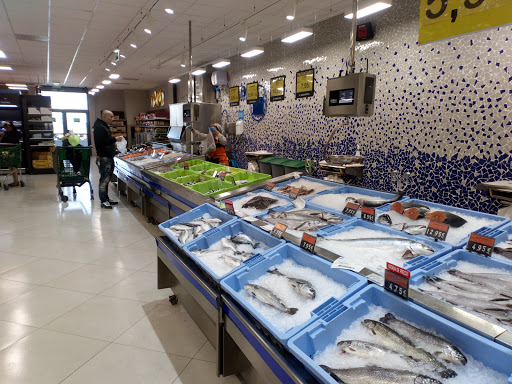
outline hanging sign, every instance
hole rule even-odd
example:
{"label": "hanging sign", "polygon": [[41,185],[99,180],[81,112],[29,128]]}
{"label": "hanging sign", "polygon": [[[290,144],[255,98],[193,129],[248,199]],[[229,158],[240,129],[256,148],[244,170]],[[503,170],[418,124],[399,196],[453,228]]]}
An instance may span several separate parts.
{"label": "hanging sign", "polygon": [[277,77],[271,78],[270,83],[270,101],[272,102],[284,100],[285,96],[285,80],[286,76],[283,76],[285,75]]}
{"label": "hanging sign", "polygon": [[296,98],[310,97],[314,95],[314,69],[308,69],[308,70],[297,72],[296,77]]}
{"label": "hanging sign", "polygon": [[230,87],[229,92],[230,107],[231,106],[239,106],[240,102],[239,86],[235,86],[234,87]]}
{"label": "hanging sign", "polygon": [[441,39],[510,23],[512,12],[512,2],[509,0],[420,0],[419,41],[420,44]]}
{"label": "hanging sign", "polygon": [[258,88],[258,82],[255,82],[247,84],[247,104],[254,104],[258,103],[259,99]]}
{"label": "hanging sign", "polygon": [[495,243],[495,239],[493,238],[480,235],[473,233],[471,233],[466,249],[473,252],[481,254],[489,258],[492,254]]}

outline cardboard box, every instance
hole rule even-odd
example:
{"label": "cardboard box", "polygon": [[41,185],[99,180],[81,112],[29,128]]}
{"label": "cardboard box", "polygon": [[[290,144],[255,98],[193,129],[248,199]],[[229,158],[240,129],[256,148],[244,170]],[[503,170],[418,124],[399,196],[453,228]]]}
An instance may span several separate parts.
{"label": "cardboard box", "polygon": [[47,160],[33,160],[32,163],[33,167],[37,169],[45,169],[50,168],[49,165],[49,161]]}

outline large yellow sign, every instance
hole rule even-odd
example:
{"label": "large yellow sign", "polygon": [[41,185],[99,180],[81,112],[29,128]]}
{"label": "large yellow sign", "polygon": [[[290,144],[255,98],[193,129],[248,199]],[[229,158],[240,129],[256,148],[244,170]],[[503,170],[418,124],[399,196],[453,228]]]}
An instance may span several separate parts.
{"label": "large yellow sign", "polygon": [[307,69],[309,70],[301,71],[296,73],[296,98],[309,97],[314,96],[314,69]]}
{"label": "large yellow sign", "polygon": [[277,101],[284,100],[285,92],[285,80],[286,76],[283,75],[278,77],[271,78],[270,84],[271,88],[270,95],[270,101],[275,102],[273,101]]}
{"label": "large yellow sign", "polygon": [[239,87],[237,86],[233,86],[235,87],[230,87],[229,91],[230,105],[231,106],[238,106],[239,104]]}
{"label": "large yellow sign", "polygon": [[421,0],[420,5],[419,38],[420,44],[483,29],[494,27],[512,22],[512,0]]}
{"label": "large yellow sign", "polygon": [[247,84],[247,104],[254,104],[258,102],[259,101],[258,82],[253,82],[255,83],[251,83]]}

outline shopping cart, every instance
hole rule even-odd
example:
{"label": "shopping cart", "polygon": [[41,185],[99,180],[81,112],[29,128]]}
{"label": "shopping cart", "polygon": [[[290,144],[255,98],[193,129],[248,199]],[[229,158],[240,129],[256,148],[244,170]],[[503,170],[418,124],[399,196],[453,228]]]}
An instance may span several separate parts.
{"label": "shopping cart", "polygon": [[8,173],[3,177],[3,186],[5,190],[9,190],[9,183],[6,182],[8,177],[16,172],[19,176],[19,185],[24,188],[24,183],[21,177],[21,173],[18,169],[22,167],[21,148],[21,144],[14,145],[10,144],[0,144],[0,167],[14,167],[14,169],[9,169]]}
{"label": "shopping cart", "polygon": [[61,201],[65,202],[69,199],[63,192],[62,188],[67,187],[73,187],[73,195],[76,195],[76,187],[80,187],[86,183],[89,183],[91,200],[94,200],[93,188],[89,178],[91,151],[92,147],[88,146],[72,147],[74,146],[68,146],[66,147],[56,147],[54,154],[54,169],[57,176],[57,183],[58,193]]}

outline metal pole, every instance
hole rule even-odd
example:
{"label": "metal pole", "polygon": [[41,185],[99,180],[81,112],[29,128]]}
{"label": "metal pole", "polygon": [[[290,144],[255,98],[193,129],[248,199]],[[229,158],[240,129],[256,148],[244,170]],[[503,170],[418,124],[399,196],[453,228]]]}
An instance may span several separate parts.
{"label": "metal pole", "polygon": [[189,78],[189,100],[190,104],[193,101],[192,96],[192,85],[193,87],[192,80],[192,33],[191,20],[189,20],[189,56],[188,60]]}
{"label": "metal pole", "polygon": [[355,52],[357,28],[357,0],[353,0],[352,9],[353,19],[352,17],[351,39],[351,48],[349,62],[348,70],[348,74],[352,74],[355,73]]}

